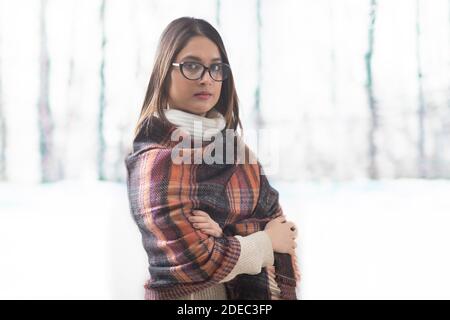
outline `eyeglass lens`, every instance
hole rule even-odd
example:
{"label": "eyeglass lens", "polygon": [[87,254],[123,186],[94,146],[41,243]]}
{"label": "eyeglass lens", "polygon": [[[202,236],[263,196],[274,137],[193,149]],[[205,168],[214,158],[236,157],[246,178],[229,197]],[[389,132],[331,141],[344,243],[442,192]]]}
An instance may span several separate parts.
{"label": "eyeglass lens", "polygon": [[[183,73],[187,78],[192,80],[196,80],[200,78],[204,70],[204,66],[201,64],[193,62],[186,62],[182,64],[182,69]],[[230,68],[225,64],[219,63],[211,64],[209,71],[210,75],[214,80],[221,81],[225,80],[228,76],[230,72]]]}

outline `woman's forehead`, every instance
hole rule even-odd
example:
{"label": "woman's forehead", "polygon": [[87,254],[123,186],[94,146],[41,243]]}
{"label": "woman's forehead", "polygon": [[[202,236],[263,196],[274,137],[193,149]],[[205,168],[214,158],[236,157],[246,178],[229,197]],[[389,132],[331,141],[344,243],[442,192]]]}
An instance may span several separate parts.
{"label": "woman's forehead", "polygon": [[221,60],[220,52],[216,44],[209,39],[205,37],[193,37],[182,50],[178,54],[179,59],[188,60],[186,59],[202,62],[213,62]]}
{"label": "woman's forehead", "polygon": [[198,56],[192,54],[188,54],[181,57],[181,60],[186,60],[204,62],[217,62],[223,60],[219,57],[209,58],[202,58]]}

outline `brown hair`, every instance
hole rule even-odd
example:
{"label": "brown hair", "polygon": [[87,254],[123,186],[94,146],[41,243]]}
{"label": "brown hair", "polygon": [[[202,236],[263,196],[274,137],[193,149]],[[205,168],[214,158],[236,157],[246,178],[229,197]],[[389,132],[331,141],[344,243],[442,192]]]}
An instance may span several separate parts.
{"label": "brown hair", "polygon": [[[147,129],[148,121],[156,112],[161,121],[168,122],[163,110],[166,108],[168,100],[169,72],[172,63],[177,55],[193,36],[205,36],[217,45],[223,62],[229,64],[228,57],[222,39],[218,32],[211,24],[204,20],[191,17],[181,17],[170,22],[161,35],[156,53],[154,65],[151,75],[139,118],[134,133],[136,137],[142,128]],[[232,74],[223,82],[219,99],[214,108],[223,115],[226,121],[226,128],[231,128],[236,130],[238,125],[242,132],[242,126],[239,115],[238,99]]]}

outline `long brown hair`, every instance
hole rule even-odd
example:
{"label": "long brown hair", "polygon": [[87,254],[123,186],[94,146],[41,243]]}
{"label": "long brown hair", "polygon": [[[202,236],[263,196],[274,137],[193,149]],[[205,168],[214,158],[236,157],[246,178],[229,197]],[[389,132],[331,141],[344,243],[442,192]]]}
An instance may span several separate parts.
{"label": "long brown hair", "polygon": [[[168,103],[169,81],[169,72],[174,61],[177,55],[193,36],[205,36],[216,44],[220,52],[222,61],[229,64],[228,57],[223,42],[219,33],[211,24],[204,20],[191,17],[182,17],[172,21],[164,30],[159,40],[159,44],[156,53],[154,65],[151,75],[139,118],[134,132],[135,138],[142,128],[147,130],[148,120],[156,113],[163,122],[169,122],[163,113]],[[239,116],[238,98],[235,87],[232,72],[229,77],[223,82],[219,99],[214,108],[222,114],[226,121],[226,128],[231,128],[236,130],[238,125],[242,132],[242,125]]]}

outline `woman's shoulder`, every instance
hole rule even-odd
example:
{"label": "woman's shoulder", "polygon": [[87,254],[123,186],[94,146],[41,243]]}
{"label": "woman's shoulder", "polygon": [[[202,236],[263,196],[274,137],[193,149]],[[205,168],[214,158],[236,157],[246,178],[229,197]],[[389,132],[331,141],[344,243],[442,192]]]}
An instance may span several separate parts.
{"label": "woman's shoulder", "polygon": [[141,127],[136,135],[133,140],[132,145],[132,149],[127,156],[137,156],[144,153],[149,152],[152,150],[160,150],[167,149],[168,145],[167,143],[172,131],[176,128],[169,124],[164,123],[162,120],[155,116],[152,116],[142,123]]}

